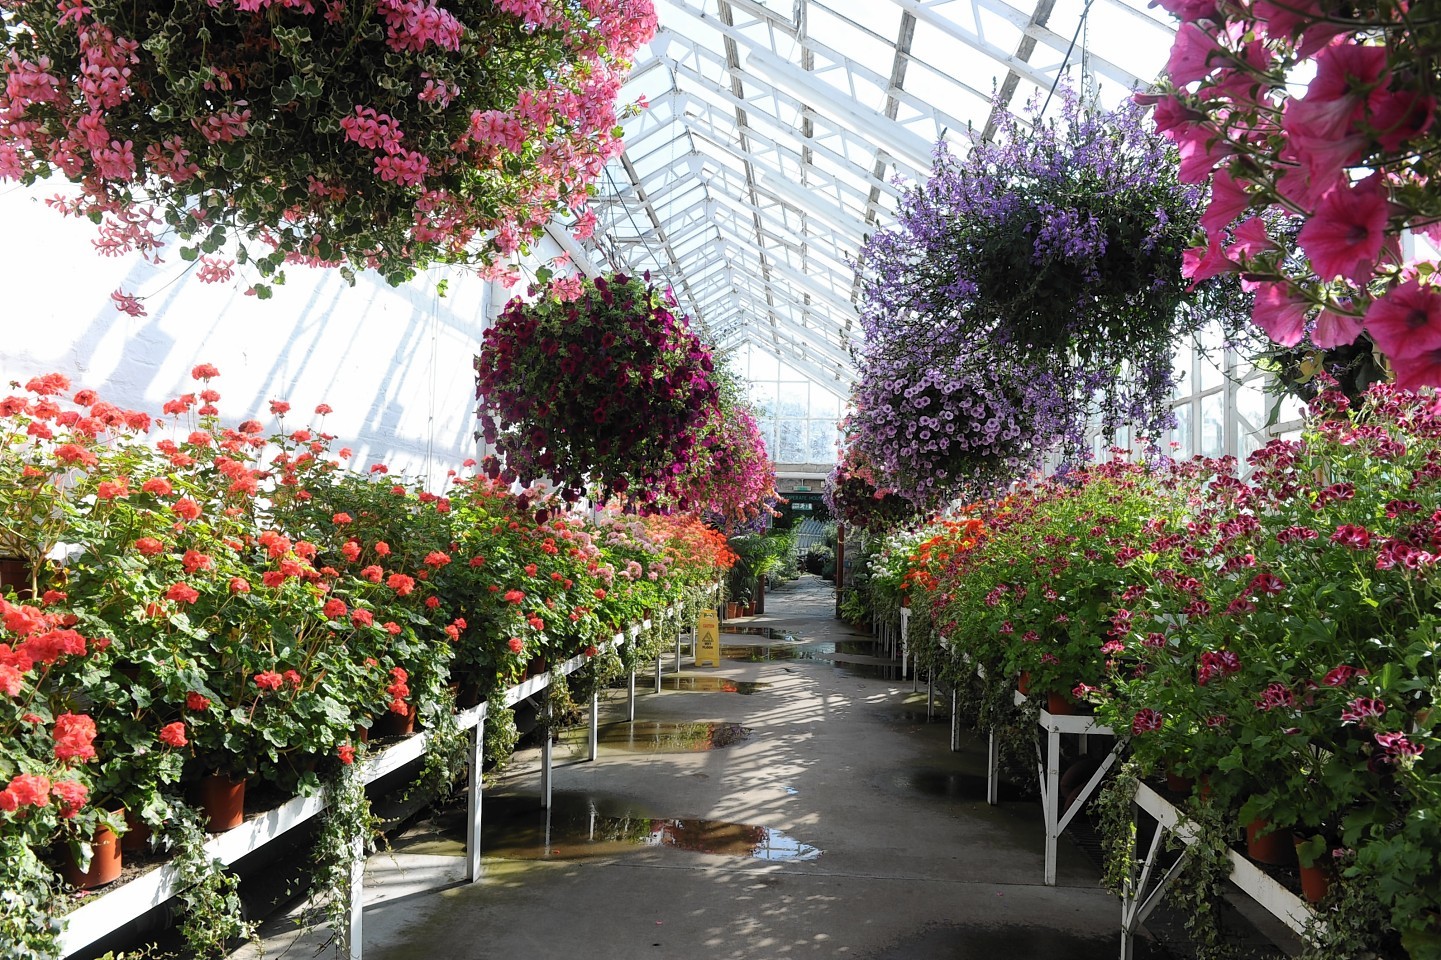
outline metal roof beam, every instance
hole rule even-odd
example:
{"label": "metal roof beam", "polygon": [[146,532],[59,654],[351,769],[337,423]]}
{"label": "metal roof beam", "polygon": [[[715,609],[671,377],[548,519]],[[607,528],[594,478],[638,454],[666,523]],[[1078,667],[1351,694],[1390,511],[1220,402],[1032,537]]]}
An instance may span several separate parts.
{"label": "metal roof beam", "polygon": [[[975,33],[936,13],[932,8],[933,4],[914,0],[889,0],[894,4],[954,39],[990,57],[1002,65],[1043,88],[1049,88],[1054,79]],[[1009,21],[1017,28],[1063,56],[1070,47],[1070,40],[1041,26],[1030,26],[1030,14],[998,0],[970,0],[973,7],[988,10]],[[1144,81],[1114,64],[1093,55],[1090,62],[1104,75],[1118,82],[1127,90],[1143,85]]]}
{"label": "metal roof beam", "polygon": [[747,327],[742,335],[742,341],[752,343],[775,356],[778,361],[803,373],[812,383],[844,401],[849,398],[854,379],[844,370],[833,370],[816,364],[801,352],[806,348],[804,342],[798,342],[785,333],[777,338],[794,352],[790,353],[780,353],[775,349],[775,345],[766,343],[758,336],[753,327]]}
{"label": "metal roof beam", "polygon": [[[847,78],[860,78],[903,102],[918,114],[929,118],[938,130],[965,130],[965,123],[904,89],[886,85],[886,78],[867,66],[797,30],[793,24],[780,19],[775,13],[756,3],[748,3],[744,0],[725,0],[773,26],[781,24],[785,33],[797,42],[803,52],[822,56],[833,64],[834,68],[846,71]],[[763,46],[750,36],[734,27],[716,22],[716,18],[683,0],[669,0],[670,6],[689,14],[701,23],[745,45],[754,52],[773,60],[777,55],[773,46]],[[903,125],[895,125],[909,137],[917,137]],[[868,109],[850,99],[850,104],[863,112]],[[875,118],[895,121],[895,117],[884,118],[876,111]],[[929,151],[923,151],[922,156],[929,157]],[[844,91],[836,91],[844,97]]]}
{"label": "metal roof beam", "polygon": [[[1001,84],[991,112],[980,137],[984,142],[993,140],[1003,113],[1007,112],[1019,83],[1020,75],[1011,68]],[[1044,27],[1054,9],[1055,0],[1037,0],[1030,19],[1030,26]],[[1021,39],[1016,52],[1016,58],[1027,63],[1034,51],[1037,39],[1028,31]],[[1089,3],[1082,15],[1089,15]]]}
{"label": "metal roof beam", "polygon": [[[788,128],[776,117],[760,112],[757,117],[764,120],[775,131],[796,141],[803,147],[807,146],[847,167],[856,167],[854,162],[816,140],[809,139]],[[723,100],[739,104],[748,109],[747,104],[704,75],[668,53],[664,53],[675,71]],[[858,134],[868,147],[874,148],[874,142],[866,138],[875,135],[865,130],[853,130],[850,125],[837,123],[836,119],[822,115],[822,119],[826,119],[831,127],[843,140]],[[677,38],[673,31],[664,31],[671,42],[685,47],[700,56],[709,52],[682,38]],[[906,164],[911,175],[922,175],[932,169],[928,151],[924,166],[916,167]],[[858,175],[869,176],[862,167]]]}

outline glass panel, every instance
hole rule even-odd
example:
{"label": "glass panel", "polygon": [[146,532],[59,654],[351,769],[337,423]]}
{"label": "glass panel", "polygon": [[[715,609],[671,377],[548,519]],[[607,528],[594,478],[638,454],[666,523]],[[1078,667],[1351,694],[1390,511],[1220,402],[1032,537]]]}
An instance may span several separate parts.
{"label": "glass panel", "polygon": [[830,421],[838,420],[840,416],[841,401],[836,395],[827,390],[816,387],[811,390],[809,412],[810,416]]}
{"label": "glass panel", "polygon": [[1267,440],[1263,434],[1257,434],[1246,431],[1242,431],[1240,442],[1241,447],[1240,454],[1243,466],[1252,453],[1261,448]]}
{"label": "glass panel", "polygon": [[1196,339],[1199,341],[1200,379],[1200,390],[1209,390],[1220,386],[1225,379],[1221,373],[1221,364],[1225,362],[1225,355],[1221,348],[1221,332],[1213,325],[1205,328]]}
{"label": "glass panel", "polygon": [[1224,450],[1224,405],[1225,397],[1223,393],[1216,393],[1203,398],[1201,402],[1201,444],[1200,453],[1206,456],[1221,456]]}
{"label": "glass panel", "polygon": [[771,417],[775,415],[777,409],[776,392],[776,387],[774,383],[751,383],[750,397],[759,417]]}
{"label": "glass panel", "polygon": [[1189,395],[1193,392],[1195,384],[1193,373],[1193,366],[1194,350],[1193,343],[1188,339],[1178,347],[1173,357],[1173,374],[1176,379],[1176,385],[1174,389],[1174,398],[1178,399]]}
{"label": "glass panel", "polygon": [[1238,387],[1236,394],[1237,413],[1244,420],[1240,425],[1243,433],[1256,432],[1263,432],[1270,407],[1269,401],[1274,398],[1268,398],[1259,383],[1254,382]]}
{"label": "glass panel", "polygon": [[1279,423],[1301,419],[1305,414],[1305,406],[1300,400],[1288,394],[1282,401],[1282,408]]}
{"label": "glass panel", "polygon": [[1171,455],[1177,459],[1188,459],[1194,454],[1194,445],[1192,435],[1192,420],[1193,404],[1188,402],[1175,407],[1174,412],[1177,424],[1172,433],[1172,440],[1175,445]]}
{"label": "glass panel", "polygon": [[761,350],[754,350],[751,354],[751,363],[749,371],[749,378],[753,381],[773,381],[777,379],[779,374],[779,367],[775,358],[765,351]]}
{"label": "glass panel", "polygon": [[809,396],[808,392],[809,384],[804,382],[781,382],[779,386],[778,411],[780,415],[787,417],[805,417],[808,413]]}
{"label": "glass panel", "polygon": [[775,459],[780,462],[793,463],[804,462],[807,454],[806,439],[806,428],[807,420],[784,418],[777,421],[778,433],[777,453]]}
{"label": "glass panel", "polygon": [[836,458],[837,431],[829,420],[811,420],[809,426],[808,455],[806,459],[809,463],[827,464],[834,463]]}

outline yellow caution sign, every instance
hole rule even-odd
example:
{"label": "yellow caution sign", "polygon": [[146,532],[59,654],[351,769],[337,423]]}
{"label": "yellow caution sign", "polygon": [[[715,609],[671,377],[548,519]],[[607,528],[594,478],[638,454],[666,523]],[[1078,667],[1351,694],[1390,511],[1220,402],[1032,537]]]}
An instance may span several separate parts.
{"label": "yellow caution sign", "polygon": [[719,621],[714,609],[706,609],[698,616],[695,666],[709,665],[718,667],[720,664]]}

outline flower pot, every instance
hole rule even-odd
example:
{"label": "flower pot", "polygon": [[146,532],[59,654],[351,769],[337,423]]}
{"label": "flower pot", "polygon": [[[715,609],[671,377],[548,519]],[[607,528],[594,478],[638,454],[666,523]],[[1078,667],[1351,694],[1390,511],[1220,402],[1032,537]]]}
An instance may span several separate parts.
{"label": "flower pot", "polygon": [[370,737],[389,737],[408,736],[414,732],[417,713],[415,704],[407,704],[407,712],[402,715],[389,710],[374,718],[370,730]]}
{"label": "flower pot", "polygon": [[478,681],[471,680],[460,683],[456,698],[457,709],[467,709],[477,706],[482,700],[481,688]]}
{"label": "flower pot", "polygon": [[233,780],[225,773],[211,773],[199,781],[197,798],[203,813],[208,817],[208,831],[213,832],[224,832],[239,826],[244,818],[245,779]]}
{"label": "flower pot", "polygon": [[734,619],[741,616],[741,605],[737,602],[732,601],[726,603],[726,619]]}
{"label": "flower pot", "polygon": [[1049,691],[1046,696],[1046,711],[1053,715],[1074,715],[1078,712],[1076,705],[1065,692]]}
{"label": "flower pot", "polygon": [[19,600],[31,599],[30,583],[31,579],[31,571],[28,563],[23,560],[10,558],[0,559],[0,595],[4,594],[7,588],[13,589]]}
{"label": "flower pot", "polygon": [[1165,772],[1165,781],[1167,790],[1172,794],[1183,797],[1189,796],[1193,790],[1194,782],[1191,778],[1175,773],[1168,767]]}
{"label": "flower pot", "polygon": [[60,872],[67,882],[80,889],[93,889],[114,882],[121,875],[123,854],[119,837],[105,825],[98,825],[91,841],[93,854],[88,869],[81,871],[69,844],[64,844],[60,867]]}
{"label": "flower pot", "polygon": [[143,853],[148,849],[152,833],[150,826],[136,816],[132,811],[125,810],[126,833],[121,837],[121,847],[124,852],[133,853]]}
{"label": "flower pot", "polygon": [[1296,861],[1294,844],[1289,830],[1277,829],[1263,835],[1261,831],[1268,829],[1269,825],[1266,821],[1258,819],[1246,824],[1247,856],[1259,862],[1275,865],[1293,865]]}
{"label": "flower pot", "polygon": [[1299,848],[1306,840],[1300,836],[1295,836],[1294,841],[1298,855],[1297,860],[1303,896],[1310,903],[1318,903],[1326,897],[1335,876],[1334,869],[1324,855],[1318,858],[1312,866],[1306,866],[1300,863]]}
{"label": "flower pot", "polygon": [[1020,671],[1017,681],[1017,691],[1024,696],[1029,695],[1031,688],[1031,675],[1029,671]]}

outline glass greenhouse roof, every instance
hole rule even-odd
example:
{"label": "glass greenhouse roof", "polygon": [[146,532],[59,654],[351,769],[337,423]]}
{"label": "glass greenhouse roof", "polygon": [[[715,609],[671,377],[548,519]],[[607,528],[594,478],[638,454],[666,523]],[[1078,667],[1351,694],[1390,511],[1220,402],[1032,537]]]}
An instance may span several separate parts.
{"label": "glass greenhouse roof", "polygon": [[614,267],[664,278],[718,348],[729,353],[749,344],[777,357],[838,396],[847,396],[854,373],[849,346],[858,334],[856,277],[851,264],[866,235],[889,225],[903,183],[925,177],[935,141],[944,138],[956,146],[990,134],[994,104],[1005,109],[1051,90],[1059,75],[1084,76],[1108,105],[1155,78],[1168,54],[1173,26],[1139,0],[825,0],[655,0],[662,30],[636,63],[621,100],[644,96],[650,107],[626,122],[625,153],[610,164],[600,183],[598,245]]}

